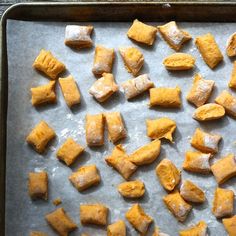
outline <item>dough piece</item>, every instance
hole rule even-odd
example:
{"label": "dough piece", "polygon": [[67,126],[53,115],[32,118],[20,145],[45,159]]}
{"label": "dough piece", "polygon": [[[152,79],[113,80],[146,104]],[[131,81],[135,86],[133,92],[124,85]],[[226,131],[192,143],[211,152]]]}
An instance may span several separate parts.
{"label": "dough piece", "polygon": [[193,68],[194,68],[195,64],[195,59],[192,55],[184,53],[174,53],[164,59],[163,63],[167,70],[177,71],[184,70],[189,70]]}
{"label": "dough piece", "polygon": [[236,215],[234,215],[234,216],[230,218],[226,218],[222,220],[222,221],[227,232],[229,236],[236,236]]}
{"label": "dough piece", "polygon": [[26,139],[26,140],[29,144],[33,146],[33,147],[38,153],[42,153],[44,152],[47,145],[56,135],[54,131],[45,121],[41,121],[41,122],[37,124],[29,134]]}
{"label": "dough piece", "polygon": [[97,47],[96,45],[95,51],[93,67],[92,71],[95,76],[101,76],[104,72],[107,73],[111,73],[115,56],[114,49],[109,49],[104,47],[100,45],[98,45]]}
{"label": "dough piece", "polygon": [[205,195],[204,191],[192,182],[188,180],[184,180],[180,188],[180,194],[184,199],[185,200],[190,202],[199,203],[203,203],[205,200]]}
{"label": "dough piece", "polygon": [[122,83],[121,86],[123,87],[126,99],[130,99],[135,97],[139,95],[153,87],[154,87],[154,83],[151,81],[150,80],[147,74],[143,74],[133,79],[128,80]]}
{"label": "dough piece", "polygon": [[91,34],[93,30],[93,26],[87,26],[71,25],[67,25],[65,31],[65,45],[77,48],[78,49],[84,48],[88,48],[92,46],[93,44],[91,37]]}
{"label": "dough piece", "polygon": [[89,90],[89,92],[97,101],[102,102],[106,101],[111,95],[117,91],[119,87],[118,86],[115,82],[113,74],[109,73],[103,73],[101,78],[95,81],[94,83]]}
{"label": "dough piece", "polygon": [[138,180],[133,181],[125,182],[119,184],[117,188],[119,192],[123,197],[130,198],[139,198],[143,196],[145,192],[145,186],[143,182]]}
{"label": "dough piece", "polygon": [[215,177],[218,184],[222,184],[231,178],[235,176],[236,176],[236,160],[234,154],[228,154],[228,155],[215,162],[211,167],[212,172]]}
{"label": "dough piece", "polygon": [[236,61],[234,61],[233,65],[233,69],[231,74],[231,78],[229,82],[228,86],[233,89],[236,89]]}
{"label": "dough piece", "polygon": [[227,55],[230,57],[236,56],[236,33],[233,33],[228,39],[227,41],[226,50]]}
{"label": "dough piece", "polygon": [[205,121],[214,120],[222,118],[225,114],[225,110],[223,106],[213,103],[210,103],[203,105],[197,108],[194,113],[193,116],[193,118],[199,121]]}
{"label": "dough piece", "polygon": [[108,130],[109,138],[113,143],[116,143],[117,141],[126,137],[126,133],[127,133],[125,128],[124,125],[120,112],[110,112],[104,114],[106,123],[107,125]]}
{"label": "dough piece", "polygon": [[180,108],[181,106],[181,91],[179,87],[174,88],[170,88],[161,87],[157,88],[151,88],[150,91],[150,106],[158,106],[168,108]]}
{"label": "dough piece", "polygon": [[123,220],[120,220],[116,221],[116,222],[112,224],[107,227],[107,236],[126,236],[126,226],[124,221]]}
{"label": "dough piece", "polygon": [[187,151],[185,154],[185,159],[183,165],[183,169],[187,171],[189,171],[195,173],[207,174],[210,173],[211,169],[210,168],[209,160],[212,156],[212,154],[207,153],[209,154],[199,152]]}
{"label": "dough piece", "polygon": [[82,233],[81,236],[90,236],[86,233]]}
{"label": "dough piece", "polygon": [[67,214],[63,208],[59,208],[54,211],[46,215],[45,218],[46,220],[49,224],[59,235],[63,236],[67,236],[68,234],[76,229],[77,229],[77,225],[74,222]]}
{"label": "dough piece", "polygon": [[120,173],[124,179],[128,180],[135,171],[136,171],[137,167],[137,166],[130,161],[122,145],[117,145],[113,150],[111,156],[107,157],[105,160],[108,165],[112,167]]}
{"label": "dough piece", "polygon": [[57,158],[62,161],[65,162],[66,165],[69,166],[75,162],[78,157],[84,150],[84,148],[77,143],[71,138],[68,138],[62,146],[58,149],[57,154]]}
{"label": "dough piece", "polygon": [[62,202],[61,198],[59,197],[53,200],[53,204],[56,206],[60,205]]}
{"label": "dough piece", "polygon": [[152,139],[161,139],[163,138],[173,142],[173,138],[172,135],[176,128],[176,124],[175,121],[165,117],[163,118],[153,120],[147,119],[146,122],[147,132],[147,136],[151,138]]}
{"label": "dough piece", "polygon": [[88,113],[86,116],[86,141],[89,147],[90,146],[102,146],[104,143],[104,118],[103,114],[89,115]]}
{"label": "dough piece", "polygon": [[157,139],[141,147],[134,152],[129,156],[129,160],[136,165],[141,166],[139,165],[144,165],[149,164],[156,160],[160,153],[161,145],[161,141]]}
{"label": "dough piece", "polygon": [[159,31],[164,39],[173,50],[179,51],[182,47],[184,43],[188,41],[192,38],[190,34],[187,32],[180,29],[177,25],[175,21],[172,21],[168,23],[157,27]]}
{"label": "dough piece", "polygon": [[80,205],[80,220],[82,224],[87,224],[104,225],[104,227],[107,223],[108,212],[109,210],[105,205],[99,204],[84,205],[86,204],[82,205]]}
{"label": "dough piece", "polygon": [[228,189],[216,188],[214,196],[212,211],[214,215],[218,218],[220,218],[230,216],[233,214],[234,206],[234,193],[233,191]]}
{"label": "dough piece", "polygon": [[209,33],[206,34],[201,36],[196,37],[195,43],[203,59],[208,66],[212,69],[216,67],[223,59],[223,56],[215,40],[213,35]]}
{"label": "dough piece", "polygon": [[90,165],[86,166],[83,166],[79,168],[76,172],[72,173],[69,177],[69,179],[75,188],[80,191],[87,189],[92,186],[97,185],[99,184],[101,179],[97,168],[96,165]]}
{"label": "dough piece", "polygon": [[66,68],[64,64],[57,60],[58,59],[54,57],[50,51],[45,51],[47,50],[42,49],[39,54],[35,60],[32,67],[42,72],[48,76],[50,78],[54,80],[57,79],[58,75],[64,71],[65,71]]}
{"label": "dough piece", "polygon": [[160,232],[159,228],[157,227],[156,226],[152,235],[153,236],[170,236],[170,235]]}
{"label": "dough piece", "polygon": [[30,234],[30,236],[47,236],[49,235],[45,233],[40,231],[31,231]]}
{"label": "dough piece", "polygon": [[50,81],[48,84],[40,86],[33,88],[31,88],[31,92],[32,96],[31,101],[32,105],[35,106],[47,103],[55,103],[57,99],[56,100],[55,85],[55,81]]}
{"label": "dough piece", "polygon": [[195,225],[185,230],[181,230],[179,233],[179,236],[205,236],[209,235],[207,233],[207,224],[203,221],[201,221],[199,222]]}
{"label": "dough piece", "polygon": [[190,142],[192,146],[202,152],[206,153],[210,153],[214,154],[218,152],[218,144],[222,137],[220,135],[207,133],[198,128],[197,128]]}
{"label": "dough piece", "polygon": [[166,190],[171,191],[179,184],[181,177],[181,173],[172,162],[168,159],[163,159],[158,165],[156,168],[156,174],[159,179],[161,184]]}
{"label": "dough piece", "polygon": [[41,172],[30,172],[28,176],[28,189],[30,197],[34,200],[36,199],[40,199],[47,200],[48,198],[48,177],[47,172],[43,171]]}
{"label": "dough piece", "polygon": [[153,45],[154,42],[156,37],[157,29],[157,28],[143,23],[136,19],[133,22],[132,26],[129,29],[127,33],[127,35],[129,38],[134,40],[140,43],[146,44],[150,46]]}
{"label": "dough piece", "polygon": [[178,221],[183,222],[184,222],[192,208],[193,207],[189,204],[183,199],[178,191],[173,191],[175,192],[170,193],[162,198],[166,206],[170,211],[177,219]]}
{"label": "dough piece", "polygon": [[135,204],[125,213],[126,218],[129,222],[136,230],[142,234],[146,234],[147,231],[150,224],[152,223],[153,219],[148,215],[147,215],[139,204]]}
{"label": "dough piece", "polygon": [[137,48],[133,47],[121,47],[119,50],[120,53],[124,62],[126,68],[128,72],[132,73],[135,77],[136,76],[142,67],[144,63],[144,59],[143,55]]}
{"label": "dough piece", "polygon": [[59,83],[65,100],[67,105],[70,107],[72,107],[72,106],[80,103],[81,98],[79,90],[75,81],[73,77],[70,74],[70,76],[63,78],[59,78]]}

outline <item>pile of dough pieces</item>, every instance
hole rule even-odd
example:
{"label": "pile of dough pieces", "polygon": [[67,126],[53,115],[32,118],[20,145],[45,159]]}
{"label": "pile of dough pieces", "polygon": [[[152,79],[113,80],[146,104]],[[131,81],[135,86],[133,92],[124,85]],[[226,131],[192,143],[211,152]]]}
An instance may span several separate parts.
{"label": "pile of dough pieces", "polygon": [[[137,199],[145,196],[145,184],[139,180],[129,180],[139,166],[151,164],[158,158],[161,148],[161,140],[166,139],[173,143],[173,134],[176,129],[176,122],[166,117],[146,121],[147,136],[152,140],[128,155],[122,145],[116,143],[126,137],[127,132],[120,112],[107,112],[99,114],[87,114],[85,120],[86,140],[88,147],[104,145],[104,132],[106,124],[109,140],[116,145],[111,154],[105,158],[106,163],[121,175],[126,181],[117,186],[118,193],[124,198]],[[218,151],[218,146],[222,137],[218,134],[206,132],[198,127],[192,135],[190,142],[195,151],[191,150],[186,152],[182,168],[186,171],[201,174],[213,174],[219,186],[236,175],[236,157],[232,154],[228,154],[210,165],[209,161]],[[125,97],[129,100],[149,90],[150,95],[150,107],[155,106],[167,108],[181,108],[181,89],[177,87],[156,87],[147,74],[138,75],[144,63],[144,55],[137,47],[121,47],[119,51],[125,67],[135,78],[126,81],[121,84]],[[184,222],[195,203],[201,204],[206,201],[204,191],[194,183],[189,180],[181,180],[181,172],[170,159],[165,158],[156,166],[156,177],[167,193],[163,198],[163,202],[178,221]],[[195,65],[195,59],[192,55],[178,52],[187,41],[191,40],[191,35],[177,26],[176,22],[172,21],[161,26],[154,27],[135,20],[126,34],[130,39],[139,43],[152,46],[158,31],[169,46],[177,52],[165,58],[163,64],[168,71],[191,70]],[[53,56],[51,52],[42,49],[33,64],[33,68],[43,73],[52,80],[48,84],[37,87],[31,89],[33,106],[56,102],[55,85],[58,79],[66,104],[70,107],[79,104],[81,95],[75,80],[72,75],[61,79],[59,75],[66,70],[65,65]],[[197,107],[192,117],[200,122],[219,119],[227,115],[236,118],[236,97],[226,90],[220,92],[214,103],[207,103],[215,85],[214,80],[205,80],[200,74],[196,74],[186,100]],[[92,72],[98,78],[88,91],[97,102],[101,103],[111,98],[119,89],[112,72],[115,53],[114,49],[98,45],[95,50]],[[224,227],[230,236],[236,236],[236,215],[233,216],[234,194],[232,190],[217,187],[215,191],[212,206],[212,212],[216,218],[223,218]],[[216,67],[223,60],[223,56],[212,34],[209,33],[195,38],[195,43],[205,63],[212,69]],[[84,165],[69,176],[69,182],[80,192],[99,184],[102,180],[97,165]],[[91,34],[93,30],[92,26],[67,25],[65,35],[65,45],[81,50],[92,46]],[[83,225],[92,224],[103,226],[108,224],[109,209],[104,204],[80,204],[80,220]],[[40,121],[26,137],[27,142],[39,153],[43,153],[50,142],[56,135],[53,129],[44,121]],[[78,227],[63,208],[59,208],[45,216],[46,222],[60,235],[65,236]],[[46,172],[29,172],[28,190],[31,198],[48,200],[48,176]],[[126,212],[125,216],[129,223],[142,235],[146,234],[153,218],[146,213],[140,204],[133,204],[131,208]],[[68,166],[74,163],[85,149],[72,138],[68,138],[57,151],[57,158]],[[179,231],[179,236],[207,236],[207,224],[203,221],[199,221],[189,228]],[[107,236],[126,236],[126,226],[122,219],[107,226]],[[229,38],[226,50],[227,56],[236,56],[236,33]],[[229,87],[236,89],[236,63],[235,61]],[[152,236],[168,235],[161,232],[156,226]],[[40,232],[31,232],[31,236],[42,236],[47,234]],[[57,205],[61,203],[61,199],[55,199],[53,204]]]}

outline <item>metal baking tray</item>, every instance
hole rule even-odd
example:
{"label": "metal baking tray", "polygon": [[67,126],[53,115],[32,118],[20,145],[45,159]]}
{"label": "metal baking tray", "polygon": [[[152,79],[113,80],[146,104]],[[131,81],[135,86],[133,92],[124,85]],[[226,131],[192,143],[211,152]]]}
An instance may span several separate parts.
{"label": "metal baking tray", "polygon": [[[214,79],[217,85],[212,96],[211,102],[221,89],[226,89],[232,67],[232,62],[224,53],[224,62],[214,71],[210,70],[204,63],[194,45],[193,40],[184,47],[182,51],[192,53],[197,59],[195,71],[170,73],[165,70],[161,63],[164,57],[174,52],[167,45],[158,34],[154,47],[150,48],[133,43],[125,35],[132,21],[136,18],[154,25],[162,24],[171,20],[175,20],[194,37],[207,32],[212,31],[223,52],[228,35],[235,31],[236,25],[235,20],[236,4],[229,2],[198,3],[194,2],[112,2],[100,3],[39,3],[17,4],[8,9],[3,16],[1,22],[1,79],[0,90],[1,96],[0,135],[0,235],[13,236],[28,235],[30,230],[39,230],[47,232],[51,235],[56,235],[45,222],[44,215],[56,208],[51,201],[57,197],[62,197],[62,205],[69,214],[79,225],[79,229],[70,235],[78,235],[82,232],[87,232],[91,235],[106,235],[105,228],[93,227],[82,227],[79,222],[79,203],[88,203],[101,202],[110,207],[109,223],[119,219],[125,219],[124,214],[133,202],[140,202],[146,212],[152,216],[162,231],[173,236],[177,235],[178,230],[186,227],[203,219],[209,224],[209,235],[216,236],[226,234],[220,221],[216,220],[210,211],[213,194],[213,189],[217,186],[213,176],[203,176],[182,172],[183,178],[190,178],[205,189],[208,201],[204,205],[195,206],[185,223],[178,223],[164,206],[161,199],[165,192],[159,183],[155,175],[155,167],[165,156],[169,158],[180,168],[183,161],[185,151],[190,148],[189,139],[196,127],[201,127],[206,130],[222,134],[223,140],[220,145],[220,151],[215,158],[235,150],[234,136],[229,133],[236,128],[236,124],[233,119],[226,117],[220,121],[200,124],[191,118],[194,108],[186,102],[185,96],[192,83],[192,76],[199,71],[206,79]],[[122,142],[129,153],[149,141],[145,134],[145,119],[166,116],[176,120],[178,128],[175,134],[175,145],[163,141],[161,154],[157,161],[148,166],[139,168],[137,172],[132,178],[142,179],[146,185],[147,193],[143,199],[136,201],[125,200],[117,193],[115,186],[124,180],[113,170],[105,164],[104,159],[111,152],[113,145],[107,142],[104,147],[92,149],[87,148],[85,153],[70,169],[55,159],[55,151],[68,136],[73,136],[80,144],[85,145],[84,128],[84,117],[86,113],[96,113],[110,110],[121,111],[125,121],[129,136]],[[67,47],[63,43],[65,25],[73,22],[77,24],[92,24],[96,27],[93,37],[95,44],[99,43],[116,49],[116,57],[113,71],[118,84],[130,78],[117,51],[119,46],[132,45],[139,47],[144,54],[146,63],[142,72],[149,73],[156,86],[172,86],[179,85],[182,89],[182,96],[183,106],[180,110],[148,109],[148,95],[146,94],[130,102],[126,101],[121,92],[115,95],[106,103],[102,105],[93,100],[87,91],[95,79],[91,72],[94,49],[76,52]],[[71,111],[66,106],[59,88],[57,86],[58,101],[57,105],[50,105],[37,109],[31,107],[29,88],[49,81],[31,68],[32,63],[41,48],[45,48],[49,50],[68,66],[68,70],[76,79],[82,94],[82,103],[78,108]],[[51,145],[47,153],[42,156],[33,151],[25,142],[25,136],[40,119],[44,119],[56,130],[57,138]],[[82,193],[78,193],[70,184],[67,177],[80,166],[95,162],[99,169],[102,177],[102,182],[98,187],[92,188]],[[27,193],[27,173],[36,169],[44,169],[48,171],[49,177],[49,198],[47,202],[38,201],[32,202]],[[224,186],[236,190],[235,179],[227,182]],[[128,235],[138,235],[127,222],[128,230]],[[151,224],[150,235],[155,225]]]}

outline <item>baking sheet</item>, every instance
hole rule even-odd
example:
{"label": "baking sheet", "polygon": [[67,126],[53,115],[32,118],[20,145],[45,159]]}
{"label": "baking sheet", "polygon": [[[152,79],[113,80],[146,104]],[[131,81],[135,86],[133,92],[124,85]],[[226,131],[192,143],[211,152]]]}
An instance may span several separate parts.
{"label": "baking sheet", "polygon": [[[223,140],[220,144],[219,152],[214,159],[235,151],[235,137],[232,131],[236,129],[235,121],[227,116],[219,121],[204,123],[199,123],[191,118],[195,108],[186,102],[186,95],[192,85],[193,75],[198,72],[206,79],[212,79],[217,83],[210,101],[213,101],[217,94],[227,87],[232,68],[232,61],[224,54],[224,62],[213,71],[206,66],[192,41],[185,45],[182,51],[196,56],[196,69],[186,72],[168,72],[162,64],[162,59],[173,52],[158,34],[154,47],[141,46],[131,41],[126,37],[126,33],[131,23],[88,22],[83,25],[92,24],[95,28],[92,38],[95,44],[99,44],[115,48],[116,56],[113,71],[118,84],[132,77],[125,69],[121,58],[118,52],[118,46],[136,46],[144,53],[145,63],[141,73],[148,73],[156,86],[174,87],[178,85],[182,90],[182,101],[183,105],[181,109],[148,109],[148,93],[127,102],[121,92],[114,95],[105,104],[98,104],[87,91],[96,79],[91,72],[94,53],[94,48],[77,51],[64,46],[64,33],[67,22],[32,22],[7,20],[7,31],[8,76],[9,83],[8,100],[6,173],[6,236],[13,236],[28,235],[31,230],[40,230],[46,232],[50,235],[56,235],[44,220],[44,215],[56,208],[52,203],[53,198],[61,197],[63,207],[78,225],[79,229],[70,235],[78,235],[82,232],[86,232],[91,235],[106,235],[106,228],[91,226],[81,226],[79,219],[79,205],[83,203],[102,203],[110,207],[109,223],[125,218],[125,213],[133,203],[139,202],[147,213],[154,218],[155,224],[159,226],[161,231],[173,236],[179,235],[177,231],[204,219],[209,227],[209,235],[227,235],[221,223],[211,213],[211,204],[216,183],[212,175],[193,174],[182,171],[182,179],[190,179],[205,190],[207,201],[203,204],[194,206],[185,223],[179,223],[165,207],[161,199],[166,193],[157,180],[155,173],[155,166],[165,157],[171,159],[179,169],[182,165],[185,151],[191,149],[189,141],[196,127],[223,135]],[[123,181],[122,177],[104,162],[105,157],[110,154],[114,146],[108,142],[102,147],[96,148],[86,148],[86,152],[79,157],[78,161],[70,168],[58,161],[56,157],[56,150],[68,137],[72,137],[82,145],[86,146],[84,125],[86,113],[94,114],[108,111],[121,111],[128,131],[128,137],[122,142],[129,153],[150,141],[146,134],[145,119],[153,119],[161,117],[168,117],[175,120],[177,124],[177,129],[174,136],[175,144],[163,142],[160,157],[152,164],[138,169],[131,179],[140,179],[145,182],[146,190],[145,197],[140,200],[127,200],[122,198],[116,190],[116,186]],[[57,104],[33,108],[30,102],[30,88],[46,83],[50,81],[32,69],[32,63],[42,48],[49,50],[67,66],[67,71],[64,75],[72,74],[78,83],[82,96],[82,103],[71,111],[66,105],[58,85],[56,89],[58,100]],[[42,119],[55,129],[57,136],[44,155],[39,155],[25,143],[25,137],[36,124]],[[236,23],[180,23],[180,26],[187,30],[193,37],[210,32],[214,34],[223,53],[225,50],[225,44],[228,36],[235,31]],[[69,183],[68,176],[79,167],[87,164],[96,164],[100,171],[102,182],[97,186],[80,193]],[[27,176],[29,171],[46,170],[49,176],[49,201],[31,201],[27,192]],[[235,190],[236,184],[234,178],[222,186]],[[139,235],[126,220],[129,235]],[[148,234],[149,236],[155,227],[153,223]],[[163,23],[156,22],[151,24],[158,25]]]}

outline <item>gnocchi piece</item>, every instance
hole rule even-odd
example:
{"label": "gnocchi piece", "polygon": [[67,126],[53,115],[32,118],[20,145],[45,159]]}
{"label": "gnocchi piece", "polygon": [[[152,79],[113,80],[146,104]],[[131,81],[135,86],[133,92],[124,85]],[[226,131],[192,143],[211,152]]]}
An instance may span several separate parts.
{"label": "gnocchi piece", "polygon": [[124,179],[128,180],[135,171],[136,171],[137,167],[137,166],[130,161],[122,145],[117,145],[113,150],[111,156],[107,157],[105,160],[108,165],[112,167],[120,173]]}
{"label": "gnocchi piece", "polygon": [[203,105],[197,108],[194,113],[193,116],[193,118],[199,121],[205,121],[214,120],[222,118],[225,114],[225,110],[223,106],[213,103],[210,103]]}
{"label": "gnocchi piece", "polygon": [[106,101],[109,97],[117,91],[118,91],[118,87],[119,88],[115,82],[113,74],[109,73],[103,73],[101,78],[95,81],[94,83],[89,90],[89,92],[97,101],[102,102]]}
{"label": "gnocchi piece", "polygon": [[74,222],[65,211],[63,208],[59,208],[54,211],[46,215],[45,218],[48,223],[59,235],[63,236],[67,236],[68,234],[76,229],[77,229],[77,225]]}
{"label": "gnocchi piece", "polygon": [[86,233],[82,233],[81,236],[90,236]]}
{"label": "gnocchi piece", "polygon": [[40,199],[47,200],[48,198],[48,177],[47,172],[43,171],[39,172],[30,172],[28,176],[28,191],[31,198],[31,199],[35,200],[36,199]]}
{"label": "gnocchi piece", "polygon": [[236,56],[236,33],[234,33],[228,38],[226,46],[226,52],[229,57],[231,57]]}
{"label": "gnocchi piece", "polygon": [[179,87],[173,88],[160,87],[158,88],[151,88],[150,91],[150,106],[158,106],[168,108],[180,108],[181,106],[181,91]]}
{"label": "gnocchi piece", "polygon": [[33,147],[38,153],[42,153],[44,152],[46,147],[48,144],[56,135],[54,131],[45,121],[41,121],[41,122],[37,124],[29,134],[26,139],[26,140],[29,144],[33,146]]}
{"label": "gnocchi piece", "polygon": [[223,56],[215,40],[213,35],[209,33],[206,34],[201,36],[196,37],[195,43],[203,59],[208,66],[212,69],[216,67],[223,59]]}
{"label": "gnocchi piece", "polygon": [[30,236],[47,236],[49,235],[45,233],[40,231],[31,231],[30,234]]}
{"label": "gnocchi piece", "polygon": [[84,150],[84,148],[73,140],[72,138],[68,138],[60,148],[58,149],[57,154],[57,158],[62,161],[68,166],[69,166],[75,162],[78,157]]}
{"label": "gnocchi piece", "polygon": [[64,71],[65,71],[66,68],[64,64],[57,60],[58,59],[54,57],[50,51],[45,51],[47,50],[42,49],[39,54],[35,60],[33,64],[33,68],[37,69],[37,70],[42,72],[45,74],[50,78],[54,80],[57,79],[58,75]]}
{"label": "gnocchi piece", "polygon": [[104,143],[104,118],[103,114],[89,115],[88,113],[86,116],[86,141],[89,147],[90,146],[102,146]]}
{"label": "gnocchi piece", "polygon": [[134,180],[136,181],[132,181],[124,182],[118,185],[118,188],[117,188],[119,192],[123,197],[130,198],[139,198],[143,196],[145,192],[145,186],[143,182],[138,180]]}
{"label": "gnocchi piece", "polygon": [[184,43],[188,41],[192,38],[190,34],[188,32],[184,31],[178,27],[175,21],[171,21],[171,22],[165,24],[157,27],[159,31],[164,39],[173,50],[179,51],[182,47]]}
{"label": "gnocchi piece", "polygon": [[170,160],[165,158],[160,162],[156,168],[156,174],[159,179],[161,184],[166,190],[171,191],[179,184],[181,177],[181,173],[176,167]]}
{"label": "gnocchi piece", "polygon": [[31,96],[32,94],[31,102],[33,106],[35,106],[47,103],[55,103],[57,99],[56,100],[55,85],[55,81],[50,81],[48,84],[40,86],[33,88],[31,88]]}
{"label": "gnocchi piece", "polygon": [[158,227],[155,227],[154,232],[152,235],[153,236],[168,236],[170,235],[160,232],[160,231]]}
{"label": "gnocchi piece", "polygon": [[184,199],[185,200],[190,202],[199,203],[203,203],[205,200],[205,195],[204,191],[195,184],[192,182],[188,180],[184,180],[180,188],[180,194]]}
{"label": "gnocchi piece", "polygon": [[53,204],[56,206],[60,205],[62,202],[61,198],[59,197],[53,200]]}
{"label": "gnocchi piece", "polygon": [[133,22],[132,26],[129,29],[127,33],[127,35],[129,38],[134,40],[140,43],[146,44],[150,46],[153,45],[154,42],[156,37],[157,29],[157,28],[143,23],[136,19]]}
{"label": "gnocchi piece", "polygon": [[146,122],[147,132],[147,136],[151,138],[152,139],[161,139],[163,138],[173,142],[173,138],[172,135],[176,128],[176,124],[175,121],[165,117],[162,118],[153,120],[147,119]]}
{"label": "gnocchi piece", "polygon": [[93,26],[87,26],[71,25],[67,25],[65,31],[65,45],[77,48],[78,49],[84,48],[88,48],[92,46],[93,44],[91,37],[91,34],[93,30]]}
{"label": "gnocchi piece", "polygon": [[79,90],[75,81],[73,77],[70,74],[70,76],[63,78],[59,78],[59,83],[65,100],[67,105],[70,107],[72,107],[72,106],[80,103],[81,98]]}
{"label": "gnocchi piece", "polygon": [[124,125],[120,112],[110,112],[104,114],[106,123],[107,125],[108,130],[109,138],[113,143],[115,143],[121,139],[125,138],[127,133],[125,128]]}
{"label": "gnocchi piece", "polygon": [[100,46],[96,46],[95,50],[94,61],[92,71],[95,76],[100,76],[104,73],[111,73],[115,56],[114,49],[109,49],[99,45]]}
{"label": "gnocchi piece", "polygon": [[121,47],[119,50],[120,53],[124,62],[126,68],[128,72],[132,73],[135,77],[136,76],[142,67],[144,63],[144,59],[143,55],[137,48],[133,47]]}
{"label": "gnocchi piece", "polygon": [[234,61],[233,65],[233,69],[231,74],[231,78],[229,82],[228,86],[233,89],[236,89],[236,61]]}
{"label": "gnocchi piece", "polygon": [[69,179],[73,185],[77,190],[82,191],[89,188],[89,187],[94,186],[99,184],[101,179],[97,168],[96,165],[90,165],[86,166],[83,166],[81,167],[75,172],[70,175]]}
{"label": "gnocchi piece", "polygon": [[229,179],[235,176],[236,176],[236,160],[234,155],[233,154],[229,154],[219,160],[218,160],[212,165],[211,166],[211,170],[218,184],[221,184],[225,182]]}
{"label": "gnocchi piece", "polygon": [[192,146],[202,152],[206,153],[210,153],[214,154],[218,152],[218,144],[222,137],[220,135],[207,133],[198,128],[197,128],[190,142]]}
{"label": "gnocchi piece", "polygon": [[153,219],[148,215],[147,215],[139,204],[135,204],[125,213],[126,218],[129,222],[136,230],[142,234],[145,234],[147,231],[149,226],[153,221]]}
{"label": "gnocchi piece", "polygon": [[141,166],[139,165],[144,165],[149,164],[156,160],[160,153],[161,145],[161,141],[157,139],[141,147],[134,152],[129,156],[129,160],[136,165]]}
{"label": "gnocchi piece", "polygon": [[205,236],[209,235],[207,233],[207,224],[203,221],[198,222],[196,225],[195,225],[191,227],[187,228],[189,229],[182,230],[179,232],[179,236]]}
{"label": "gnocchi piece", "polygon": [[176,217],[178,221],[183,222],[184,222],[192,208],[193,207],[189,204],[183,199],[178,191],[174,191],[163,197],[163,200],[165,204],[171,213]]}
{"label": "gnocchi piece", "polygon": [[212,210],[213,214],[218,218],[220,218],[232,215],[233,214],[234,204],[234,193],[233,191],[228,189],[216,188],[214,195],[213,205]]}
{"label": "gnocchi piece", "polygon": [[147,74],[143,74],[133,79],[128,80],[122,83],[121,85],[124,91],[126,99],[130,99],[135,97],[139,95],[153,87],[154,87],[154,83],[151,81],[150,80]]}
{"label": "gnocchi piece", "polygon": [[222,220],[224,226],[229,236],[236,236],[236,215],[234,215],[234,216],[230,218],[226,218]]}
{"label": "gnocchi piece", "polygon": [[107,227],[107,236],[126,236],[126,226],[124,221],[123,220],[120,220],[116,221],[116,222],[112,224]]}
{"label": "gnocchi piece", "polygon": [[193,68],[194,68],[195,64],[195,59],[192,55],[184,53],[174,53],[164,59],[163,63],[167,70],[176,71],[185,70],[189,70]]}
{"label": "gnocchi piece", "polygon": [[107,224],[108,213],[109,209],[104,205],[100,204],[95,204],[87,205],[83,204],[85,205],[80,205],[80,220],[82,224],[92,224],[104,226]]}

